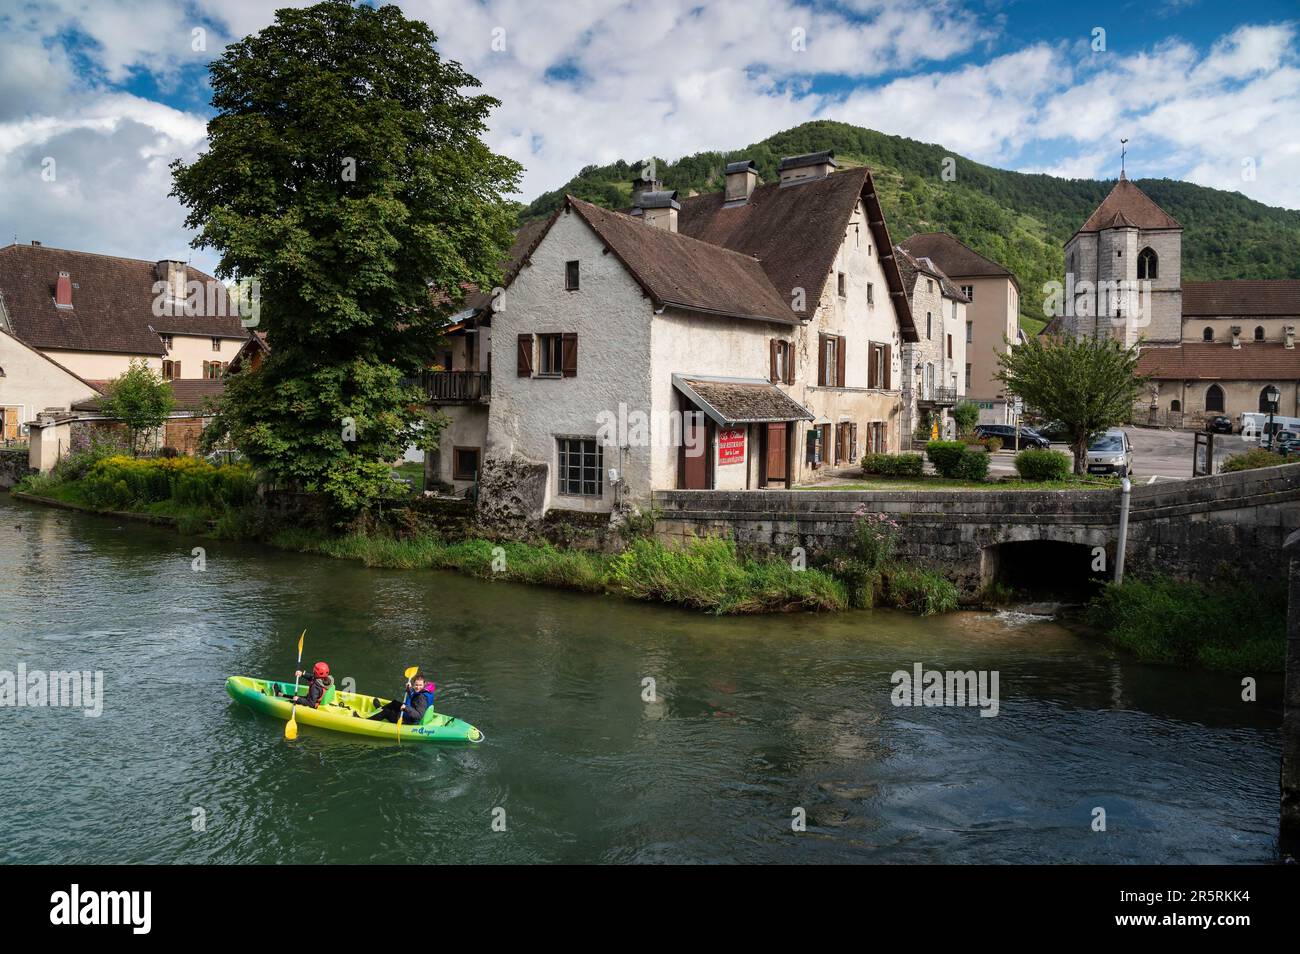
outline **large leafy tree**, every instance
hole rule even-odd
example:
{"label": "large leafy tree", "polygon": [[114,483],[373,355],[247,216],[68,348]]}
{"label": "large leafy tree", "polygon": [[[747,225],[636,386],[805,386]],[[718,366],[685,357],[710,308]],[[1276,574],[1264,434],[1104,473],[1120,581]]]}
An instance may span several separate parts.
{"label": "large leafy tree", "polygon": [[1074,473],[1083,474],[1089,440],[1097,432],[1126,420],[1131,416],[1134,401],[1142,391],[1144,381],[1136,372],[1138,353],[1136,348],[1122,348],[1118,342],[1066,336],[1044,338],[1032,337],[1006,354],[999,354],[1000,369],[996,376],[1003,381],[1010,393],[1017,395],[1047,418],[1061,421],[1068,435],[1074,459]]}
{"label": "large leafy tree", "polygon": [[515,215],[503,196],[516,188],[521,166],[492,152],[480,139],[495,98],[471,93],[480,83],[454,62],[441,59],[432,30],[390,6],[376,8],[329,0],[304,9],[278,11],[273,25],[232,45],[210,67],[215,117],[208,123],[209,147],[192,164],[173,163],[174,193],[189,209],[187,225],[199,231],[193,245],[218,250],[221,277],[260,283],[259,330],[267,331],[272,350],[260,369],[231,376],[217,423],[273,482],[327,493],[344,513],[366,507],[391,489],[390,464],[412,443],[433,447],[438,424],[424,412],[415,389],[403,383],[429,364],[447,314],[469,286],[494,287]]}
{"label": "large leafy tree", "polygon": [[128,431],[132,456],[138,456],[144,436],[163,425],[174,405],[174,396],[168,383],[158,374],[148,367],[144,359],[133,359],[126,371],[108,384],[101,406],[102,413],[123,423]]}

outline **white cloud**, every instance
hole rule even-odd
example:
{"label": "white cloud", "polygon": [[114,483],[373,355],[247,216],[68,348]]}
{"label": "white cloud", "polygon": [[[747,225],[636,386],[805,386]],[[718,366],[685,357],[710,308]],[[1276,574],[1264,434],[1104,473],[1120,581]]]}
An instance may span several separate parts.
{"label": "white cloud", "polygon": [[[670,159],[706,149],[735,148],[812,118],[838,119],[947,146],[982,162],[1070,176],[1112,174],[1121,135],[1130,138],[1130,170],[1136,175],[1168,175],[1245,193],[1266,202],[1299,209],[1300,72],[1294,23],[1243,26],[1204,51],[1174,38],[1135,54],[1095,53],[1079,41],[1014,46],[1014,10],[995,17],[951,2],[923,5],[897,0],[848,0],[840,6],[783,0],[567,0],[542,7],[527,0],[402,0],[407,14],[429,20],[445,56],[460,62],[503,104],[492,116],[489,144],[524,163],[523,198],[558,187],[584,165],[656,155]],[[185,69],[218,56],[224,42],[268,25],[281,0],[43,0],[0,16],[0,182],[0,242],[12,236],[152,259],[184,247],[183,212],[169,197],[168,160],[191,157],[204,146],[204,117],[121,92],[123,81],[144,70],[164,90],[179,82]],[[53,154],[59,164],[56,184],[39,179],[40,159]],[[191,29],[207,29],[207,50],[191,50]],[[1242,158],[1254,160],[1256,179],[1242,179]],[[211,269],[212,255],[199,251],[194,262]],[[804,31],[806,49],[791,43],[795,29]],[[80,37],[71,51],[60,38]]]}

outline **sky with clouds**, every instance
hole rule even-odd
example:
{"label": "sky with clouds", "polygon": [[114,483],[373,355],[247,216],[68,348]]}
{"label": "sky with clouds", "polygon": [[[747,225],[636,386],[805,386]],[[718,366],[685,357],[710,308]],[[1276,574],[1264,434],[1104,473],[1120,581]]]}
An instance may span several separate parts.
{"label": "sky with clouds", "polygon": [[[1300,209],[1300,7],[1292,0],[1125,0],[1073,4],[1059,0],[986,0],[925,3],[918,0],[544,0],[400,0],[405,14],[431,23],[445,57],[459,61],[503,104],[492,117],[489,145],[524,164],[523,201],[563,184],[584,165],[739,147],[809,119],[834,119],[935,143],[992,166],[1071,177],[1112,178],[1118,173],[1118,139],[1128,137],[1130,176],[1167,176],[1243,193],[1271,205]],[[169,161],[201,152],[210,111],[205,65],[230,41],[268,25],[279,2],[249,0],[0,0],[0,245],[15,239],[148,259],[179,256],[211,270],[216,260],[208,250],[190,251],[181,208],[170,197]]]}

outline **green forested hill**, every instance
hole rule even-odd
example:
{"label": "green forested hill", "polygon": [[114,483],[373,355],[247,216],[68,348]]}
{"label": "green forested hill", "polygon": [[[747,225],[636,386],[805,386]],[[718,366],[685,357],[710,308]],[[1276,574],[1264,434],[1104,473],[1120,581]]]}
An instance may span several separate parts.
{"label": "green forested hill", "polygon": [[[745,158],[756,161],[764,181],[775,181],[780,157],[828,149],[834,150],[841,167],[864,164],[871,166],[895,243],[919,231],[946,231],[1015,272],[1022,289],[1022,322],[1029,333],[1042,326],[1042,285],[1063,276],[1063,245],[1111,189],[1114,181],[1078,180],[1000,170],[965,159],[944,148],[837,122],[809,122],[732,152],[705,152],[670,162],[656,158],[656,170],[666,186],[685,194],[722,189],[722,171],[728,161]],[[1184,280],[1300,278],[1300,212],[1266,206],[1242,195],[1167,179],[1136,179],[1137,185],[1184,226],[1182,267]],[[525,219],[550,213],[568,192],[610,208],[627,205],[631,182],[644,160],[585,167],[561,189],[541,195],[521,212]],[[945,157],[955,159],[956,180],[946,182],[940,177]]]}

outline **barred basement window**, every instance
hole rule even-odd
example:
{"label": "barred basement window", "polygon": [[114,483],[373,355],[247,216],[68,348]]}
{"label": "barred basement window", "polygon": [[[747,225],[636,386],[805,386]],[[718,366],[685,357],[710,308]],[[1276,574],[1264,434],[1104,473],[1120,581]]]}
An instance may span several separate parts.
{"label": "barred basement window", "polygon": [[559,493],[563,495],[580,496],[602,496],[603,490],[602,449],[595,438],[557,438],[558,460]]}

